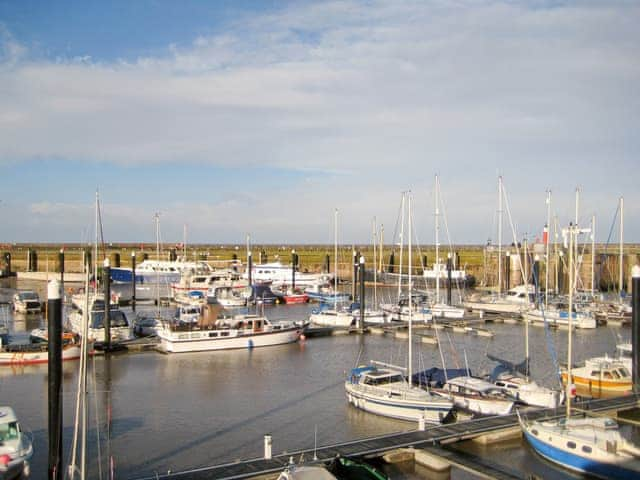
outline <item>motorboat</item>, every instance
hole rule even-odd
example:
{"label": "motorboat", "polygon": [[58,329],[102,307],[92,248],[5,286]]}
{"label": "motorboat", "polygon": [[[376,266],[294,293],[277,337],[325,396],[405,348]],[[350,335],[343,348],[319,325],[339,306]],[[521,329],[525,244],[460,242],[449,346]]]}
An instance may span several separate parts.
{"label": "motorboat", "polygon": [[450,400],[431,393],[408,382],[405,377],[406,369],[377,362],[372,363],[352,369],[345,385],[348,402],[358,408],[376,414],[409,421],[418,421],[423,419],[428,423],[441,423],[447,419],[451,419],[453,404]]}
{"label": "motorboat", "polygon": [[332,308],[324,307],[326,308],[314,309],[309,317],[309,321],[312,325],[347,328],[356,325],[356,321],[352,312],[347,308]]}
{"label": "motorboat", "polygon": [[225,269],[202,273],[192,273],[190,270],[181,274],[180,281],[170,285],[173,298],[182,295],[188,295],[194,292],[199,292],[206,295],[209,290],[216,286],[247,286],[246,281],[241,280],[240,274],[232,269]]}
{"label": "motorboat", "polygon": [[[0,335],[0,365],[26,365],[48,363],[48,344],[46,332],[40,329],[35,329],[30,335],[28,341],[10,342],[7,334]],[[76,336],[70,333],[64,333],[62,340],[62,348],[61,357],[63,361],[70,360],[74,360],[80,358],[80,345]]]}
{"label": "motorboat", "polygon": [[209,290],[208,295],[214,297],[221,306],[228,307],[234,307],[245,306],[250,295],[250,291],[247,287],[241,288],[230,286],[214,286]]}
{"label": "motorboat", "polygon": [[329,283],[320,282],[311,286],[307,286],[304,290],[304,293],[308,295],[310,301],[317,301],[323,303],[339,303],[349,301],[351,298],[350,294],[345,292],[340,292],[334,289]]}
{"label": "motorboat", "polygon": [[508,290],[505,295],[501,295],[495,294],[482,296],[478,298],[471,298],[463,302],[463,308],[486,313],[501,314],[518,315],[532,307],[535,300],[535,287],[532,285],[520,285]]}
{"label": "motorboat", "polygon": [[501,388],[485,380],[467,375],[457,377],[448,379],[442,388],[432,389],[432,392],[447,398],[451,399],[456,407],[478,415],[505,415],[510,414],[515,403],[515,399]]}
{"label": "motorboat", "polygon": [[201,322],[195,325],[181,325],[170,322],[163,322],[157,333],[160,340],[159,350],[165,353],[176,353],[250,348],[285,344],[297,341],[303,332],[305,325],[299,325],[289,322],[283,322],[273,323],[263,316],[253,315],[236,315],[232,317],[217,318],[213,324]]}
{"label": "motorboat", "polygon": [[[72,309],[67,318],[67,323],[70,330],[78,335],[82,335],[83,311],[85,307],[85,301],[88,305],[88,310],[90,314],[87,335],[88,341],[105,342],[105,328],[104,324],[106,309],[104,295],[101,293],[81,293],[72,296]],[[110,329],[111,341],[119,341],[131,339],[133,335],[132,328],[125,314],[120,308],[118,304],[109,301],[109,307]]]}
{"label": "motorboat", "polygon": [[23,291],[15,294],[12,301],[13,305],[13,311],[17,313],[24,313],[28,314],[41,312],[42,304],[39,297],[37,293],[33,291]]}
{"label": "motorboat", "polygon": [[[576,393],[580,395],[585,395],[596,398],[616,396],[630,393],[633,387],[633,381],[631,373],[623,363],[612,359],[593,358],[585,361],[585,365],[581,367],[572,367],[571,372],[572,383],[576,388]],[[562,382],[566,385],[568,374],[568,370],[561,370]]]}
{"label": "motorboat", "polygon": [[31,439],[25,433],[22,429],[13,408],[6,406],[0,406],[0,478],[4,479],[8,479],[28,477],[30,473],[30,466],[29,462],[33,454],[33,448]]}
{"label": "motorboat", "polygon": [[[285,265],[278,261],[269,263],[257,264],[252,265],[251,274],[252,283],[268,283],[274,285],[292,285],[294,280],[293,277],[293,269],[292,265]],[[332,280],[332,274],[322,273],[299,272],[296,266],[295,279],[295,285],[301,287],[312,286],[318,284],[325,284]],[[245,272],[242,278],[249,279],[249,272]]]}
{"label": "motorboat", "polygon": [[509,372],[503,372],[496,377],[492,383],[517,400],[517,401],[527,405],[548,408],[557,408],[562,404],[564,397],[564,392],[559,390],[550,389],[539,384],[532,380],[528,380],[524,377],[508,373]]}
{"label": "motorboat", "polygon": [[439,318],[462,319],[465,313],[465,309],[441,303],[434,303],[430,305],[430,310],[432,315]]}
{"label": "motorboat", "polygon": [[309,300],[309,296],[305,292],[300,289],[296,288],[297,289],[290,288],[283,286],[278,287],[272,292],[277,296],[276,303],[290,304],[294,304],[307,303]]}

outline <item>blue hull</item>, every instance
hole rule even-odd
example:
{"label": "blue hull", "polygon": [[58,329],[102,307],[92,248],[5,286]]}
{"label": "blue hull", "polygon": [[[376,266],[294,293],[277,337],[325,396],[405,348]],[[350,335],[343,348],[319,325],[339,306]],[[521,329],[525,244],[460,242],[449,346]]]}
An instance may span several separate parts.
{"label": "blue hull", "polygon": [[619,465],[599,462],[561,450],[540,440],[526,431],[524,431],[525,436],[530,444],[537,453],[548,460],[569,469],[605,479],[614,479],[633,480],[639,478],[640,472],[624,468],[623,464]]}

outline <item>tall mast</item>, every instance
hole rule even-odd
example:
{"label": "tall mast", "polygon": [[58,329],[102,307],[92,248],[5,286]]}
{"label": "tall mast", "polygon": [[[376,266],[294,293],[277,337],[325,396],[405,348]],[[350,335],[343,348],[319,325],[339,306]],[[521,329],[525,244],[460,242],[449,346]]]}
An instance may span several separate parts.
{"label": "tall mast", "polygon": [[624,282],[623,273],[623,247],[624,225],[624,201],[623,197],[620,197],[620,208],[620,222],[619,255],[619,289],[620,297],[623,289],[623,280]]}
{"label": "tall mast", "polygon": [[547,197],[546,201],[547,207],[547,220],[546,227],[547,231],[546,242],[545,249],[546,247],[545,258],[546,258],[545,265],[545,309],[549,308],[548,307],[549,275],[550,258],[549,245],[549,238],[551,234],[551,224],[550,226],[551,218],[551,190],[547,190]]}
{"label": "tall mast", "polygon": [[440,272],[439,249],[439,184],[438,175],[436,175],[435,180],[435,253],[436,287],[436,303],[439,304],[440,302]]}
{"label": "tall mast", "polygon": [[554,284],[555,290],[555,294],[558,295],[559,291],[559,285],[558,287],[559,277],[559,268],[558,245],[558,221],[557,216],[554,216],[554,267],[555,279]]}
{"label": "tall mast", "polygon": [[[400,255],[399,264],[398,297],[398,301],[400,301],[401,294],[402,274],[403,255],[404,233],[405,209],[405,202],[406,192],[402,192],[401,209],[401,219],[400,242]],[[408,293],[411,295],[411,292]]]}
{"label": "tall mast", "polygon": [[97,284],[98,280],[97,266],[98,264],[98,253],[99,231],[99,224],[98,226],[99,218],[99,192],[96,188],[95,197],[95,231],[94,254],[94,266],[93,270],[94,278],[94,292],[97,292],[98,286]]}
{"label": "tall mast", "polygon": [[411,217],[412,219],[411,204],[411,196],[409,193],[408,200],[408,208],[409,212],[408,219],[408,229],[409,233],[408,242],[408,279],[409,301],[409,318],[408,327],[409,331],[408,364],[408,373],[409,383],[412,384],[412,267],[412,224]]}
{"label": "tall mast", "polygon": [[573,308],[573,279],[574,275],[573,266],[574,230],[576,228],[570,223],[568,231],[569,235],[569,291],[568,314],[568,340],[567,363],[566,405],[566,414],[567,420],[570,416],[571,406],[572,365],[571,363],[572,355],[572,348]]}
{"label": "tall mast", "polygon": [[187,262],[187,252],[186,254],[187,246],[186,248],[187,242],[187,224],[184,224],[183,227],[183,261]]}
{"label": "tall mast", "polygon": [[498,293],[501,293],[502,289],[502,212],[502,176],[499,176],[498,181]]}
{"label": "tall mast", "polygon": [[338,246],[338,210],[339,209],[335,208],[334,215],[334,289],[333,293],[334,297],[334,309],[337,313],[337,303],[338,281]]}
{"label": "tall mast", "polygon": [[577,227],[579,220],[579,209],[580,191],[579,187],[576,187],[575,196],[575,224]]}
{"label": "tall mast", "polygon": [[[157,211],[154,216],[156,229],[156,256],[158,263],[160,260],[160,230],[159,221],[160,215]],[[160,269],[159,264],[156,269],[156,291],[157,313],[159,319],[160,317]]]}
{"label": "tall mast", "polygon": [[592,298],[595,293],[595,255],[596,257],[595,248],[595,229],[596,219],[595,215],[592,216],[591,233],[591,239],[592,243],[591,248],[591,292]]}
{"label": "tall mast", "polygon": [[379,243],[380,247],[379,264],[379,269],[382,273],[383,266],[384,248],[384,226],[385,225],[381,224],[380,231],[380,238]]}
{"label": "tall mast", "polygon": [[377,307],[377,252],[376,248],[377,240],[377,231],[376,218],[374,215],[372,229],[373,251],[373,265],[374,287],[374,309],[378,308]]}

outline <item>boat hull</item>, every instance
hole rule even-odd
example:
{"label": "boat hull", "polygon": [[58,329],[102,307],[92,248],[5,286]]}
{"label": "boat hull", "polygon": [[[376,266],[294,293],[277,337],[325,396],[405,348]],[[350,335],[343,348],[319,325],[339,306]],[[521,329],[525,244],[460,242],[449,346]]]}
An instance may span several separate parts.
{"label": "boat hull", "polygon": [[636,470],[630,470],[619,464],[598,461],[580,456],[544,442],[529,432],[527,428],[523,428],[525,437],[534,450],[542,457],[552,462],[568,469],[587,474],[600,478],[607,479],[615,478],[616,479],[628,480],[637,479],[640,472]]}
{"label": "boat hull", "polygon": [[423,417],[427,423],[441,423],[450,414],[451,408],[451,404],[438,401],[437,399],[431,402],[419,401],[387,397],[369,392],[358,385],[346,382],[345,387],[348,402],[358,408],[368,412],[383,416],[404,420],[417,422]]}
{"label": "boat hull", "polygon": [[[8,352],[4,351],[0,352],[0,365],[27,365],[48,363],[48,350],[32,352]],[[62,352],[62,360],[74,360],[80,358],[80,345],[71,345],[64,348]]]}
{"label": "boat hull", "polygon": [[222,336],[222,332],[217,330],[177,331],[159,331],[158,336],[160,340],[159,350],[165,353],[179,353],[236,349],[249,349],[257,347],[271,346],[292,343],[298,340],[302,332],[302,328],[289,328],[275,331],[246,334],[235,331],[229,331],[229,336]]}

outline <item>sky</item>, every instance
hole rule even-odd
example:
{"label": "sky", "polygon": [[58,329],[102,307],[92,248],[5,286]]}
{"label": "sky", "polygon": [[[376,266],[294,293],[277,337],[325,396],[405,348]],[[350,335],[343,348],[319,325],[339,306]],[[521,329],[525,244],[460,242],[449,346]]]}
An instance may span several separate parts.
{"label": "sky", "polygon": [[181,241],[186,227],[188,243],[244,243],[248,234],[255,243],[333,243],[335,209],[339,209],[338,238],[344,244],[372,242],[373,224],[384,225],[386,243],[396,240],[401,192],[411,190],[415,242],[434,242],[435,175],[440,179],[442,243],[479,244],[497,240],[498,175],[503,177],[513,229],[505,218],[505,240],[539,237],[547,217],[546,190],[552,190],[552,214],[562,228],[575,217],[575,190],[579,189],[579,224],[586,225],[596,216],[596,242],[618,241],[614,220],[620,196],[624,198],[624,241],[640,242],[638,171],[640,167],[640,4],[632,1],[358,1],[74,1],[0,0],[0,242],[87,242],[93,238],[95,193],[99,191],[105,240],[115,242],[155,241],[154,213],[159,212],[163,241]]}

